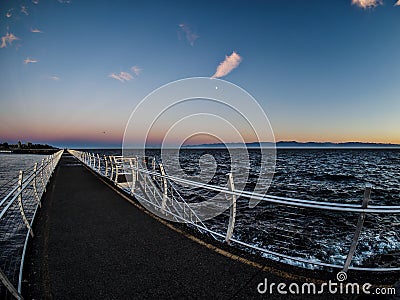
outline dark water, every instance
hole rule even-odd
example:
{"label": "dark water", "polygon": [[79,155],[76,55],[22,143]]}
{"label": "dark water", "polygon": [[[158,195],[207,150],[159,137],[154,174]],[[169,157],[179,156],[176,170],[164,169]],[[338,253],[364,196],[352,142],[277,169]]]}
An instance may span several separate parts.
{"label": "dark water", "polygon": [[[400,205],[400,150],[340,149],[282,149],[277,151],[275,174],[267,193],[272,195],[319,201],[361,204],[366,183],[372,183],[373,189],[369,205]],[[281,206],[263,202],[252,209],[248,208],[248,200],[239,198],[238,205],[237,220],[233,237],[271,251],[301,258],[316,260],[321,262],[342,265],[346,258],[354,233],[358,217],[357,213],[335,212]],[[353,262],[357,266],[393,266],[400,267],[400,215],[380,215],[376,214],[367,216]],[[215,174],[210,183],[225,186],[226,182],[226,173],[230,172],[232,167],[228,151],[222,149],[180,150],[179,167],[187,174],[193,175],[201,173],[199,159],[206,154],[213,156],[217,164]],[[251,191],[260,177],[260,150],[249,150],[250,163],[248,167],[250,176],[244,178],[234,178],[235,182],[245,180],[245,190]],[[188,202],[205,199],[213,194],[203,190],[188,190],[177,185],[179,191]],[[226,230],[228,221],[228,212],[211,220],[205,221],[208,227],[223,234]],[[121,155],[120,150],[92,150],[102,155]],[[146,154],[160,159],[160,153],[156,150],[148,150]],[[272,257],[264,252],[263,256]]]}
{"label": "dark water", "polygon": [[[330,150],[324,149],[281,149],[277,151],[275,174],[267,194],[320,201],[361,203],[366,183],[372,183],[373,189],[370,204],[375,205],[381,204],[388,205],[400,205],[400,150],[370,150],[334,149]],[[192,150],[186,149],[180,151],[180,166],[186,173],[191,174],[199,173],[199,158],[206,154],[212,155],[218,163],[217,171],[212,183],[225,183],[225,173],[230,172],[230,159],[228,151],[217,149],[210,149]],[[250,161],[250,175],[247,181],[254,182],[258,179],[257,164],[260,154],[258,150],[249,149]],[[122,155],[120,150],[97,150],[88,151],[106,155]],[[147,150],[146,155],[159,157],[159,150]]]}
{"label": "dark water", "polygon": [[[10,281],[16,286],[18,283],[18,279],[20,263],[27,230],[22,218],[17,200],[11,205],[0,220],[0,267]],[[34,165],[36,162],[40,166],[41,162],[47,156],[32,154],[0,154],[0,213],[7,206],[12,197],[2,204],[1,203],[4,198],[17,185],[18,181],[19,171],[23,171],[24,176],[29,176],[34,170]],[[26,216],[30,221],[38,203],[34,200],[32,187],[28,186],[22,194],[22,199]],[[8,292],[0,282],[0,299],[5,298]]]}
{"label": "dark water", "polygon": [[20,169],[25,173],[29,173],[33,171],[34,164],[38,163],[39,166],[42,160],[42,159],[46,157],[45,155],[31,154],[14,154],[0,153],[0,195],[17,181]]}

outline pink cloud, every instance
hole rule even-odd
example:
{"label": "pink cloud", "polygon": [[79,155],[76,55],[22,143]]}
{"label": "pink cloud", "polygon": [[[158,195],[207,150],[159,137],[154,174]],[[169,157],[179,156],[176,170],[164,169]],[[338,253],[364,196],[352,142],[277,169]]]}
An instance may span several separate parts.
{"label": "pink cloud", "polygon": [[12,16],[12,11],[15,9],[12,8],[8,10],[6,14],[6,17],[9,18]]}
{"label": "pink cloud", "polygon": [[1,43],[0,48],[4,48],[7,47],[7,42],[10,45],[12,45],[12,42],[16,40],[19,40],[19,38],[15,36],[15,35],[11,33],[7,33],[6,35],[1,37]]}
{"label": "pink cloud", "polygon": [[234,69],[238,67],[242,60],[242,59],[239,54],[235,53],[237,52],[232,52],[231,56],[226,56],[224,61],[219,64],[215,73],[212,77],[213,78],[219,78],[225,76],[231,72]]}
{"label": "pink cloud", "polygon": [[181,23],[183,24],[179,24],[181,31],[185,33],[187,41],[189,42],[191,46],[193,46],[195,41],[200,37],[192,31],[188,25]]}
{"label": "pink cloud", "polygon": [[133,66],[132,65],[131,70],[136,76],[139,76],[142,70],[142,69],[137,66]]}
{"label": "pink cloud", "polygon": [[383,4],[382,0],[353,0],[351,1],[352,5],[355,5],[360,7],[364,9],[373,8],[379,5],[381,5]]}
{"label": "pink cloud", "polygon": [[29,58],[27,58],[24,60],[24,64],[35,63],[39,62],[38,61],[34,59],[27,57]]}
{"label": "pink cloud", "polygon": [[42,31],[37,28],[32,28],[29,30],[33,33],[44,33]]}
{"label": "pink cloud", "polygon": [[112,73],[108,76],[114,79],[119,80],[121,82],[125,82],[129,81],[133,79],[133,77],[130,73],[126,72],[120,72],[119,74],[113,73]]}
{"label": "pink cloud", "polygon": [[28,10],[27,12],[27,7],[25,6],[21,6],[21,13],[24,13],[25,15],[29,15]]}

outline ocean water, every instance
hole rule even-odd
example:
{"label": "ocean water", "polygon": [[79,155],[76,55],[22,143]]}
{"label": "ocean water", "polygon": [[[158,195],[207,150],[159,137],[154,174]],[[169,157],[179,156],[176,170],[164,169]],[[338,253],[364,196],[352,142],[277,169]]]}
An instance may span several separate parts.
{"label": "ocean water", "polygon": [[20,170],[24,171],[24,173],[28,174],[32,172],[35,163],[38,163],[38,167],[41,162],[47,155],[29,154],[16,154],[0,153],[0,201],[5,193],[17,183]]}
{"label": "ocean water", "polygon": [[[400,150],[373,149],[278,149],[276,156],[276,165],[272,183],[268,190],[268,194],[280,196],[321,201],[358,203],[362,201],[365,184],[370,182],[373,186],[370,204],[375,205],[400,205]],[[180,151],[179,156],[180,168],[188,174],[198,174],[200,170],[199,159],[205,155],[213,156],[218,165],[212,183],[221,184],[225,183],[225,174],[231,171],[229,151],[221,149],[185,149]],[[249,149],[250,166],[247,190],[251,190],[251,185],[258,180],[259,165],[258,165],[260,153],[255,149]],[[85,151],[97,153],[101,156],[106,155],[121,155],[121,150],[103,150],[95,149]],[[147,150],[146,155],[155,157],[161,162],[160,150]]]}
{"label": "ocean water", "polygon": [[[8,208],[3,216],[0,220],[0,267],[10,281],[17,286],[20,263],[26,234],[27,230],[22,218],[17,201],[14,201],[12,205]],[[33,172],[35,163],[40,164],[45,155],[21,154],[12,154],[0,153],[0,213],[6,207],[11,199],[1,204],[2,200],[17,186],[19,174],[20,170],[24,172],[24,176],[27,176]],[[30,221],[36,207],[37,203],[33,196],[33,191],[32,187],[28,187],[24,192],[22,196],[25,214]],[[4,286],[0,282],[0,299],[6,298],[8,293]]]}
{"label": "ocean water", "polygon": [[[373,188],[369,205],[400,205],[400,150],[342,149],[278,149],[276,156],[276,165],[272,182],[267,193],[271,195],[318,201],[360,204],[362,203],[366,182],[372,184]],[[273,252],[279,253],[302,259],[313,260],[325,263],[343,265],[352,241],[358,218],[358,213],[337,212],[291,207],[262,202],[252,209],[248,208],[248,200],[239,197],[234,238]],[[377,266],[400,267],[400,215],[387,215],[371,214],[367,215],[352,265],[373,267]],[[215,173],[210,183],[222,186],[226,185],[226,174],[232,170],[229,152],[223,149],[184,149],[179,152],[179,168],[188,175],[199,174],[202,168],[210,167],[200,159],[205,155],[212,156],[216,162]],[[234,178],[236,185],[242,179],[246,190],[251,192],[260,176],[260,150],[249,149],[249,176],[243,179],[239,177]],[[174,184],[187,202],[205,201],[212,193],[201,189],[189,190],[178,184]],[[229,210],[221,215],[205,222],[210,229],[224,234],[227,229]],[[121,155],[121,150],[92,150],[101,155]],[[147,150],[146,155],[155,157],[161,162],[160,150]],[[273,255],[250,250],[255,253],[276,259]],[[301,264],[306,267],[313,266]]]}

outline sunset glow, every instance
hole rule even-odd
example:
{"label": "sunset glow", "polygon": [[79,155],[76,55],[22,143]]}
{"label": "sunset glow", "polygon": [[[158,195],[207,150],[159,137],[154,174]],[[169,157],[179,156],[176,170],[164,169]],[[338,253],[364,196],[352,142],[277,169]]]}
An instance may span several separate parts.
{"label": "sunset glow", "polygon": [[[18,1],[3,1],[0,5],[0,91],[0,142],[22,142],[45,143],[63,147],[120,147],[128,120],[136,105],[152,91],[169,82],[189,77],[221,78],[242,87],[257,100],[268,117],[277,141],[347,142],[352,141],[400,144],[400,85],[400,63],[397,56],[400,45],[400,7],[397,2],[365,0],[293,2],[273,1],[238,1],[233,5],[225,1],[96,1],[95,5],[86,1],[37,1],[29,3]],[[149,138],[150,143],[159,144],[164,138],[170,122],[161,119],[166,128],[154,130]],[[203,136],[191,137],[186,143],[214,143],[216,138]],[[186,109],[170,115],[171,120],[185,116]],[[242,136],[247,143],[256,139],[248,132]],[[235,137],[227,132],[225,137],[231,137],[236,143]]]}

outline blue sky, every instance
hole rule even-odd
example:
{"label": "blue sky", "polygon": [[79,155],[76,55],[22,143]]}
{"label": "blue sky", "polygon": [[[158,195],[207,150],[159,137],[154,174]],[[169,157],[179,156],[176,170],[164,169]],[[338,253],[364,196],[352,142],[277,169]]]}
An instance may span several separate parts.
{"label": "blue sky", "polygon": [[5,0],[0,3],[0,34],[3,46],[0,50],[0,120],[0,141],[14,142],[18,140],[49,143],[61,146],[119,146],[131,112],[141,99],[155,89],[169,82],[183,78],[201,76],[212,77],[220,63],[234,52],[241,58],[235,68],[227,72],[222,78],[240,86],[254,96],[268,115],[277,140],[320,141],[356,141],[400,143],[400,87],[397,83],[400,77],[400,6],[395,6],[396,1],[359,0],[357,4],[350,1],[186,1],[72,1],[41,0],[27,1]]}

